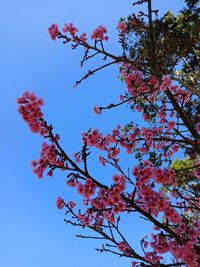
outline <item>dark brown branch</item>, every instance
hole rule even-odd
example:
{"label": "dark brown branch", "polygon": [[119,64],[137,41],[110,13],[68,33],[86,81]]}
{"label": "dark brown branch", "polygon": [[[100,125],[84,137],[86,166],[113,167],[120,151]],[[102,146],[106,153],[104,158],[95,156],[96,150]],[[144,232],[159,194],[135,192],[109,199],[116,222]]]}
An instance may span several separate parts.
{"label": "dark brown branch", "polygon": [[76,236],[76,237],[81,238],[94,239],[99,239],[104,240],[107,238],[103,237],[91,236],[77,235]]}
{"label": "dark brown branch", "polygon": [[106,64],[100,67],[93,70],[89,70],[88,73],[85,74],[80,80],[76,81],[75,85],[73,86],[76,87],[81,83],[81,82],[89,77],[100,70],[109,66],[113,64],[117,63],[117,61],[113,61],[111,62]]}
{"label": "dark brown branch", "polygon": [[[153,22],[152,15],[152,11],[151,0],[148,0],[148,18],[149,34],[151,42],[151,58],[152,70],[155,70],[156,72],[156,58],[155,54],[156,46],[154,35]],[[155,72],[154,74],[156,74]]]}
{"label": "dark brown branch", "polygon": [[148,219],[155,225],[159,227],[168,233],[177,240],[177,241],[182,243],[185,240],[182,238],[167,226],[157,220],[149,213],[148,213],[140,208],[137,204],[125,196],[123,194],[122,197],[126,202],[130,204],[131,208],[132,207],[141,214]]}
{"label": "dark brown branch", "polygon": [[[192,135],[196,141],[200,139],[200,136],[195,129],[191,122],[191,121],[184,112],[183,109],[180,108],[176,100],[173,95],[169,89],[167,89],[166,92],[166,94],[174,108],[181,118],[185,125],[189,130]],[[200,154],[200,149],[198,145],[197,146],[197,147]]]}
{"label": "dark brown branch", "polygon": [[[86,49],[90,49],[100,53],[101,54],[107,57],[112,59],[113,60],[119,62],[121,62],[133,64],[135,63],[133,62],[126,57],[116,56],[112,54],[107,52],[104,50],[97,48],[99,47],[89,45],[88,43],[83,41],[77,36],[76,37],[75,35],[74,40],[77,40],[81,46],[85,47]],[[62,38],[66,40],[66,42],[74,41],[72,39],[67,37],[67,36],[60,33],[59,34],[59,38]]]}
{"label": "dark brown branch", "polygon": [[[138,206],[135,202],[128,198],[123,194],[121,196],[124,200],[125,201],[138,212],[148,219],[153,223],[158,226],[169,234],[173,237],[179,242],[183,242],[185,240],[182,238],[167,226],[155,219],[151,214],[146,212]],[[105,185],[102,184],[95,179],[89,175],[89,177],[83,170],[79,168],[75,162],[69,158],[69,157],[64,151],[54,136],[52,132],[52,129],[50,129],[49,134],[50,138],[55,144],[59,150],[62,154],[64,159],[66,159],[72,166],[74,168],[80,173],[87,178],[89,178],[94,182],[101,188],[105,189],[105,190],[109,189],[109,187]],[[95,230],[101,234],[98,230],[93,227],[89,227]],[[107,236],[104,232],[104,236],[106,237]]]}

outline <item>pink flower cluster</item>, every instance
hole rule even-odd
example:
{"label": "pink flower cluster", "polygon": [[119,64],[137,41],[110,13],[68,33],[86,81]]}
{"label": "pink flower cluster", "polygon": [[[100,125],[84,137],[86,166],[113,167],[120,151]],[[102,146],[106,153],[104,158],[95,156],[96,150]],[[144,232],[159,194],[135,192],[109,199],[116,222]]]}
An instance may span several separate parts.
{"label": "pink flower cluster", "polygon": [[150,243],[151,247],[153,248],[156,253],[158,253],[162,254],[168,252],[170,249],[165,237],[161,234],[156,235],[152,234],[152,241]]}
{"label": "pink flower cluster", "polygon": [[151,76],[150,76],[148,80],[148,84],[154,87],[155,88],[156,86],[156,89],[159,85],[159,82],[157,78],[153,75]]}
{"label": "pink flower cluster", "polygon": [[160,261],[163,257],[159,255],[156,254],[156,252],[146,252],[145,254],[145,258],[144,256],[145,260],[146,260],[152,263],[153,265],[158,266],[159,266],[159,263]]}
{"label": "pink flower cluster", "polygon": [[162,83],[160,87],[160,88],[162,91],[166,91],[167,89],[171,91],[172,92],[174,97],[178,102],[182,104],[186,104],[187,102],[191,101],[191,95],[192,95],[190,91],[183,89],[176,85],[172,85],[172,82],[169,76],[163,76],[162,79]]}
{"label": "pink flower cluster", "polygon": [[87,35],[84,31],[79,37],[80,40],[85,43],[87,40]]}
{"label": "pink flower cluster", "polygon": [[161,191],[158,192],[154,191],[150,185],[143,185],[137,190],[138,202],[140,207],[147,212],[150,212],[152,215],[157,217],[162,211],[164,214],[164,218],[168,219],[168,221],[173,223],[175,224],[179,224],[182,220],[180,215],[178,213],[175,208],[170,205],[170,203],[166,197],[165,197],[163,192]]}
{"label": "pink flower cluster", "polygon": [[73,153],[75,154],[73,155],[75,159],[76,162],[79,163],[82,161],[82,153],[80,152],[75,152],[77,153]]}
{"label": "pink flower cluster", "polygon": [[[108,209],[107,211],[103,212],[103,214],[104,218],[111,222],[114,222],[114,214],[118,214],[120,212],[124,211],[125,207],[125,204],[121,196],[125,189],[125,177],[122,175],[114,175],[113,178],[114,184],[111,189],[106,190],[104,189],[99,189],[98,196],[91,201],[91,204],[97,209],[104,210]],[[110,208],[110,209],[107,208],[111,207]]]}
{"label": "pink flower cluster", "polygon": [[98,158],[99,161],[102,165],[103,166],[105,167],[107,162],[109,161],[103,157],[99,155]]}
{"label": "pink flower cluster", "polygon": [[[57,158],[57,152],[56,148],[54,144],[51,144],[43,143],[40,155],[40,159],[36,161],[37,160],[32,161],[32,165],[34,174],[39,178],[42,178],[43,176],[44,171],[48,168],[49,165],[53,166],[57,166],[61,168],[64,167],[64,162],[61,160]],[[48,173],[49,177],[53,175],[53,171],[51,169]]]}
{"label": "pink flower cluster", "polygon": [[[198,265],[198,260],[199,258],[195,250],[195,247],[198,242],[198,239],[200,231],[199,227],[199,223],[194,223],[194,224],[190,226],[186,225],[186,223],[181,222],[178,226],[178,230],[175,230],[178,235],[183,237],[183,238],[182,242],[178,242],[175,240],[166,235],[165,235],[161,230],[159,234],[152,234],[151,237],[151,242],[149,242],[150,246],[153,248],[153,252],[145,252],[145,259],[149,261],[154,264],[159,263],[159,261],[163,258],[158,254],[162,254],[170,252],[176,259],[182,261],[180,262],[185,262],[186,266],[191,267],[197,267]],[[147,248],[146,244],[143,248]],[[144,243],[149,243],[145,241],[144,241]],[[156,229],[159,230],[161,229]]]}
{"label": "pink flower cluster", "polygon": [[[137,71],[132,67],[127,64],[122,64],[121,70],[122,77],[125,81],[130,97],[134,97],[134,100],[129,102],[131,104],[131,108],[135,109],[139,112],[143,112],[142,116],[145,121],[149,121],[151,118],[149,111],[146,107],[149,106],[145,100],[144,102],[144,94],[149,102],[156,103],[157,107],[156,106],[157,112],[154,116],[154,120],[161,124],[169,131],[173,130],[176,125],[176,121],[169,121],[168,123],[168,118],[175,117],[176,113],[173,109],[169,112],[166,110],[170,110],[165,102],[165,94],[163,94],[167,89],[171,92],[176,100],[180,105],[184,105],[187,103],[191,103],[192,99],[191,92],[180,87],[176,85],[172,85],[172,82],[169,76],[163,76],[161,86],[158,80],[155,76],[148,77],[150,78],[145,78],[143,74],[139,71]],[[172,150],[168,156],[172,156],[173,152]],[[146,150],[142,152],[148,152],[147,148]],[[158,99],[158,94],[159,96],[159,102]]]}
{"label": "pink flower cluster", "polygon": [[174,185],[175,183],[176,174],[173,170],[165,168],[163,170],[159,168],[154,168],[153,170],[152,177],[157,183],[161,184],[170,185]]}
{"label": "pink flower cluster", "polygon": [[94,107],[93,109],[96,114],[101,114],[101,109],[99,107],[95,106]]}
{"label": "pink flower cluster", "polygon": [[[129,93],[133,96],[137,96],[138,92],[141,91],[146,91],[146,86],[145,89],[142,85],[142,73],[139,71],[138,71],[134,73],[127,74],[125,78],[125,82],[127,86]],[[140,90],[138,90],[138,86],[139,87],[141,86]]]}
{"label": "pink flower cluster", "polygon": [[58,26],[57,24],[53,24],[49,27],[48,32],[52,40],[56,40],[56,36],[57,37],[59,33]]}
{"label": "pink flower cluster", "polygon": [[29,92],[25,92],[21,97],[17,99],[17,103],[19,104],[18,111],[21,115],[24,120],[28,125],[33,133],[39,133],[43,136],[48,133],[48,130],[43,119],[43,114],[40,107],[44,105],[44,102],[42,98],[40,98],[36,97],[34,93]]}
{"label": "pink flower cluster", "polygon": [[[123,131],[123,129],[119,126],[115,131],[114,129],[112,134],[108,134],[104,136],[97,129],[93,130],[88,134],[84,133],[82,134],[83,142],[88,144],[88,146],[95,147],[101,150],[108,151],[108,158],[112,158],[117,160],[119,159],[115,157],[120,154],[119,146],[125,148],[128,154],[132,154],[134,149],[138,148],[137,149],[141,153],[145,155],[150,149],[155,150],[163,150],[163,156],[168,157],[166,156],[171,156],[179,150],[179,145],[171,145],[167,152],[166,147],[170,142],[170,132],[169,135],[169,141],[165,140],[159,140],[158,136],[159,137],[163,130],[163,126],[158,127],[154,127],[150,129],[143,127],[140,129],[134,126],[127,132]],[[99,157],[100,161],[104,166],[106,162],[105,158]],[[110,145],[115,144],[113,147]],[[166,134],[165,138],[168,135]]]}
{"label": "pink flower cluster", "polygon": [[69,34],[73,37],[75,37],[75,35],[78,31],[78,29],[72,24],[74,23],[69,23],[68,25],[67,22],[64,26],[63,31],[65,33],[69,32]]}
{"label": "pink flower cluster", "polygon": [[132,255],[130,253],[130,249],[128,245],[126,245],[128,244],[123,241],[122,241],[118,243],[117,248],[120,249],[118,250],[122,252],[127,256]]}
{"label": "pink flower cluster", "polygon": [[175,183],[176,174],[175,173],[173,170],[165,168],[163,169],[154,167],[147,161],[142,162],[144,163],[142,167],[135,166],[133,169],[133,174],[137,180],[137,186],[140,186],[144,184],[149,182],[150,178],[151,178],[156,182],[160,184],[170,185],[174,185]]}
{"label": "pink flower cluster", "polygon": [[122,21],[118,23],[117,28],[120,32],[120,33],[124,34],[126,31],[126,25],[125,21]]}
{"label": "pink flower cluster", "polygon": [[169,130],[169,131],[173,129],[174,128],[175,128],[176,123],[173,121],[169,121],[167,124],[167,130]]}
{"label": "pink flower cluster", "polygon": [[65,205],[71,209],[75,209],[74,208],[76,205],[76,203],[72,201],[70,201]]}
{"label": "pink flower cluster", "polygon": [[138,94],[146,93],[147,92],[151,92],[152,97],[157,94],[156,90],[158,90],[159,86],[159,84],[158,79],[154,76],[150,76],[148,79],[144,77],[144,76],[141,71],[138,71],[133,68],[128,67],[124,64],[122,68],[121,67],[121,72],[122,76],[124,79],[128,90],[132,97],[133,96],[138,96]]}
{"label": "pink flower cluster", "polygon": [[169,244],[170,251],[175,258],[181,260],[186,263],[184,264],[189,267],[199,267],[199,262],[198,264],[199,258],[199,256],[195,252],[194,247],[195,243],[192,241],[190,241],[182,245],[178,244],[174,241],[170,241]]}
{"label": "pink flower cluster", "polygon": [[86,135],[84,132],[82,135],[83,143],[87,142],[88,146],[93,146],[99,149],[104,150],[105,150],[106,146],[108,143],[108,141],[102,137],[104,136],[99,132],[100,131],[96,129],[90,132],[90,133]]}
{"label": "pink flower cluster", "polygon": [[[124,192],[126,183],[124,175],[117,175],[117,174],[113,176],[113,184],[111,189],[103,189],[98,187],[96,183],[91,180],[90,178],[86,179],[85,184],[79,182],[76,177],[71,177],[67,182],[67,184],[73,187],[76,187],[79,194],[84,197],[83,202],[87,207],[90,203],[94,208],[93,212],[90,208],[90,212],[86,210],[85,214],[79,214],[79,218],[84,225],[89,225],[95,222],[96,227],[100,227],[105,219],[113,223],[115,222],[115,215],[125,210],[125,204],[121,196],[122,193]],[[99,189],[96,196],[94,197],[97,187]],[[90,197],[94,196],[93,198]]]}
{"label": "pink flower cluster", "polygon": [[85,226],[89,226],[93,223],[92,222],[94,219],[95,218],[92,212],[88,209],[87,209],[85,213],[86,214],[83,214],[79,213],[78,216],[79,221],[82,222],[83,225]]}
{"label": "pink flower cluster", "polygon": [[162,83],[160,87],[161,90],[166,91],[168,89],[170,89],[172,83],[170,77],[168,76],[163,76],[162,79]]}
{"label": "pink flower cluster", "polygon": [[81,184],[79,181],[77,184],[77,190],[79,194],[83,196],[87,199],[91,199],[89,198],[95,194],[95,189],[96,191],[97,186],[92,180],[88,178],[88,180],[87,178],[85,184]]}
{"label": "pink flower cluster", "polygon": [[63,199],[60,197],[58,197],[56,201],[57,208],[59,209],[63,209],[65,205]]}
{"label": "pink flower cluster", "polygon": [[104,41],[104,40],[106,41],[108,40],[108,36],[106,35],[107,33],[107,29],[103,26],[102,25],[100,26],[94,30],[91,36],[91,39],[99,40]]}
{"label": "pink flower cluster", "polygon": [[118,156],[120,152],[120,148],[110,147],[108,149],[108,158],[116,159],[117,155]]}
{"label": "pink flower cluster", "polygon": [[198,179],[200,179],[200,165],[199,168],[195,168],[193,172],[194,176]]}

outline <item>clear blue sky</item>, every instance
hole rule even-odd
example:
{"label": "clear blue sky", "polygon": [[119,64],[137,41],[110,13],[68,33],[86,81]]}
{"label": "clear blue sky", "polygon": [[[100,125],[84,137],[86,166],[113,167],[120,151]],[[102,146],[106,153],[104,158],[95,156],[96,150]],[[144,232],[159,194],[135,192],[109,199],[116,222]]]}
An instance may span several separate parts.
{"label": "clear blue sky", "polygon": [[[40,181],[31,173],[30,160],[38,158],[40,147],[42,141],[39,136],[32,135],[29,130],[16,111],[16,100],[26,89],[34,91],[45,99],[46,104],[44,110],[47,120],[53,123],[57,131],[61,133],[63,143],[68,153],[76,152],[80,146],[80,136],[81,132],[91,127],[98,127],[107,132],[118,123],[124,123],[134,119],[132,114],[126,109],[111,111],[100,116],[93,114],[93,106],[109,103],[118,99],[118,95],[123,91],[123,86],[117,79],[117,69],[111,68],[99,73],[85,82],[76,89],[71,86],[88,70],[87,66],[81,71],[79,64],[81,50],[72,52],[69,48],[58,42],[51,41],[47,33],[47,29],[54,21],[61,25],[67,22],[74,22],[81,30],[89,33],[97,26],[101,24],[108,28],[110,39],[110,51],[118,52],[117,37],[115,28],[119,18],[133,12],[131,1],[117,0],[103,0],[99,1],[89,0],[56,0],[8,0],[1,2],[0,32],[1,36],[0,48],[1,54],[0,72],[1,76],[1,99],[0,111],[1,129],[0,133],[1,151],[1,160],[0,215],[0,266],[7,267],[94,267],[116,267],[129,266],[128,262],[108,254],[99,254],[93,249],[99,245],[94,241],[88,240],[78,240],[74,236],[79,230],[63,224],[64,213],[56,209],[55,200],[59,194],[70,201],[76,194],[65,186],[65,175],[57,173],[53,179],[46,177]],[[184,2],[179,0],[167,1],[154,0],[155,6],[159,8],[162,13],[170,9],[176,13]],[[140,227],[132,220],[127,227],[128,233],[134,240],[140,238],[134,234],[144,231],[146,223],[141,223]],[[104,170],[100,172],[96,165],[92,164],[91,168],[103,176],[109,175]],[[94,66],[102,62],[94,61],[90,64]]]}

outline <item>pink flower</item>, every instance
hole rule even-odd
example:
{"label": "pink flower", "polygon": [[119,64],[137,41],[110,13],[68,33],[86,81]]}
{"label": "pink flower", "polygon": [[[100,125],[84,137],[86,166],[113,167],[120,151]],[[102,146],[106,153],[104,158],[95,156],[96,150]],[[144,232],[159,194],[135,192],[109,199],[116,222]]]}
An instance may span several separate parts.
{"label": "pink flower", "polygon": [[67,206],[71,209],[73,209],[76,205],[76,203],[72,201],[69,201],[67,204]]}
{"label": "pink flower", "polygon": [[148,114],[144,114],[143,117],[144,120],[147,121],[149,120],[149,115]]}
{"label": "pink flower", "polygon": [[130,255],[129,250],[129,248],[127,244],[123,241],[121,242],[119,242],[117,246],[117,248],[121,251],[126,255]]}
{"label": "pink flower", "polygon": [[126,24],[123,20],[122,22],[119,22],[117,26],[117,28],[121,33],[125,33],[126,29]]}
{"label": "pink flower", "polygon": [[67,182],[66,180],[66,184],[72,187],[76,187],[78,183],[76,179],[73,178],[69,179]]}
{"label": "pink flower", "polygon": [[136,178],[139,174],[139,170],[141,169],[137,166],[135,166],[132,171],[133,174]]}
{"label": "pink flower", "polygon": [[67,33],[68,31],[69,33],[73,38],[75,35],[77,31],[78,33],[78,29],[72,24],[74,23],[69,23],[68,25],[67,23],[64,25],[63,32]]}
{"label": "pink flower", "polygon": [[167,125],[167,130],[171,130],[175,127],[176,123],[173,121],[169,121]]}
{"label": "pink flower", "polygon": [[103,41],[103,40],[107,41],[108,40],[108,36],[106,35],[107,31],[107,29],[103,26],[102,25],[100,26],[94,30],[94,31],[91,36],[91,39],[94,39]]}
{"label": "pink flower", "polygon": [[194,174],[196,178],[200,179],[200,168],[195,168],[194,172],[193,170],[193,174]]}
{"label": "pink flower", "polygon": [[124,101],[125,97],[122,95],[120,95],[120,101]]}
{"label": "pink flower", "polygon": [[[42,178],[43,176],[44,171],[48,168],[48,164],[50,164],[53,166],[57,166],[61,167],[63,166],[63,162],[58,158],[57,157],[57,152],[54,144],[47,145],[49,144],[43,142],[42,147],[40,154],[40,157],[38,161],[35,161],[35,160],[31,162],[33,169],[34,174],[39,178]],[[48,173],[49,177],[53,175],[53,172],[50,168],[50,170]]]}
{"label": "pink flower", "polygon": [[93,109],[96,114],[101,114],[101,108],[100,108],[96,106],[94,106],[94,109]]}
{"label": "pink flower", "polygon": [[74,153],[74,155],[73,155],[77,163],[80,163],[82,161],[82,157],[81,152],[76,152],[78,153]]}
{"label": "pink flower", "polygon": [[81,34],[79,38],[82,42],[86,42],[87,40],[87,36],[85,32]]}
{"label": "pink flower", "polygon": [[93,183],[91,179],[87,178],[89,179],[86,179],[86,183],[85,184],[77,183],[77,190],[79,194],[83,196],[87,199],[88,199],[95,194],[95,191],[97,187],[95,183]]}
{"label": "pink flower", "polygon": [[83,195],[84,193],[84,186],[83,185],[79,183],[77,189],[77,190],[80,195]]}
{"label": "pink flower", "polygon": [[52,40],[56,40],[57,35],[59,34],[58,25],[56,24],[51,24],[53,25],[49,27],[48,32]]}
{"label": "pink flower", "polygon": [[101,156],[99,156],[98,159],[100,163],[104,166],[106,166],[106,160]]}
{"label": "pink flower", "polygon": [[157,78],[155,76],[151,76],[149,79],[148,83],[153,86],[157,87],[159,83]]}
{"label": "pink flower", "polygon": [[108,150],[108,157],[111,158],[116,158],[116,157],[120,152],[120,148],[116,148],[110,147]]}
{"label": "pink flower", "polygon": [[59,209],[63,209],[65,205],[64,204],[63,198],[62,200],[59,196],[56,201],[57,208]]}
{"label": "pink flower", "polygon": [[142,111],[142,107],[139,105],[138,105],[135,107],[138,112],[141,112]]}
{"label": "pink flower", "polygon": [[39,133],[43,136],[48,133],[48,129],[45,124],[43,117],[43,112],[42,114],[41,108],[44,104],[43,98],[39,98],[34,95],[36,94],[26,91],[21,97],[17,99],[17,103],[19,104],[18,111],[21,115],[24,120],[28,125],[33,133]]}
{"label": "pink flower", "polygon": [[188,236],[190,239],[194,239],[198,238],[199,234],[199,231],[192,228],[190,228],[188,232]]}
{"label": "pink flower", "polygon": [[178,230],[180,230],[180,232],[185,232],[186,228],[186,224],[184,223],[180,223],[178,227]]}
{"label": "pink flower", "polygon": [[171,80],[169,76],[164,76],[163,75],[162,80],[163,81],[160,87],[160,89],[164,91],[168,89],[170,89],[171,85]]}
{"label": "pink flower", "polygon": [[85,226],[89,226],[92,220],[91,216],[88,214],[80,214],[79,213],[78,218]]}

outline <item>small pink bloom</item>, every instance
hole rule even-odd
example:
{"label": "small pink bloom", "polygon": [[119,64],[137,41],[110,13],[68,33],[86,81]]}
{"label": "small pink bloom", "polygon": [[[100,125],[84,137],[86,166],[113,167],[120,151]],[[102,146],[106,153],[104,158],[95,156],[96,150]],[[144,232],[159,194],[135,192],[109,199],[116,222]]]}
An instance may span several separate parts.
{"label": "small pink bloom", "polygon": [[52,40],[56,40],[57,35],[59,34],[58,25],[57,24],[53,24],[50,28],[49,26],[48,32]]}
{"label": "small pink bloom", "polygon": [[122,95],[120,95],[120,101],[124,101],[125,97]]}
{"label": "small pink bloom", "polygon": [[200,168],[195,168],[194,172],[193,170],[193,174],[194,174],[196,178],[200,179]]}
{"label": "small pink bloom", "polygon": [[123,20],[122,22],[119,22],[117,26],[117,28],[121,33],[125,33],[126,29],[126,24]]}
{"label": "small pink bloom", "polygon": [[149,119],[149,115],[148,114],[144,114],[143,117],[145,121],[148,121]]}
{"label": "small pink bloom", "polygon": [[24,93],[21,97],[17,99],[17,103],[19,104],[18,111],[24,120],[28,125],[33,133],[39,133],[43,136],[48,133],[48,130],[44,122],[42,110],[41,112],[41,106],[45,104],[44,103],[43,99],[39,98],[33,93],[26,91],[28,92],[24,92]]}
{"label": "small pink bloom", "polygon": [[99,107],[95,106],[94,105],[94,109],[93,109],[96,114],[101,114],[101,109]]}
{"label": "small pink bloom", "polygon": [[165,90],[170,89],[171,85],[171,80],[169,76],[163,76],[162,79],[162,83],[160,87],[160,89],[163,91],[167,91]]}
{"label": "small pink bloom", "polygon": [[74,23],[69,23],[68,25],[67,23],[64,25],[63,32],[67,33],[68,31],[69,33],[73,38],[75,35],[77,31],[78,33],[78,29],[72,24]]}
{"label": "small pink bloom", "polygon": [[72,201],[69,201],[67,204],[67,206],[71,209],[73,209],[76,205],[76,203]]}
{"label": "small pink bloom", "polygon": [[169,121],[167,125],[167,129],[170,130],[171,130],[175,127],[176,123],[173,121]]}
{"label": "small pink bloom", "polygon": [[64,206],[64,202],[59,196],[56,201],[57,208],[59,209],[63,209],[65,205]]}
{"label": "small pink bloom", "polygon": [[81,34],[79,38],[82,42],[86,42],[87,40],[87,36],[85,32]]}
{"label": "small pink bloom", "polygon": [[142,111],[142,107],[139,105],[138,105],[135,107],[138,112],[141,112]]}
{"label": "small pink bloom", "polygon": [[100,26],[94,30],[94,31],[91,36],[91,39],[101,40],[101,41],[105,40],[106,41],[108,40],[108,36],[106,35],[107,33],[107,29],[103,26],[102,25]]}

